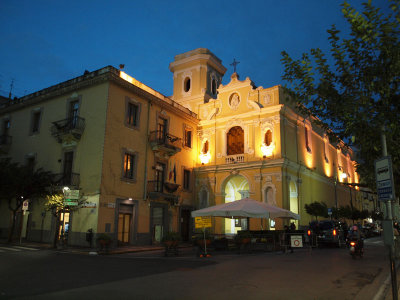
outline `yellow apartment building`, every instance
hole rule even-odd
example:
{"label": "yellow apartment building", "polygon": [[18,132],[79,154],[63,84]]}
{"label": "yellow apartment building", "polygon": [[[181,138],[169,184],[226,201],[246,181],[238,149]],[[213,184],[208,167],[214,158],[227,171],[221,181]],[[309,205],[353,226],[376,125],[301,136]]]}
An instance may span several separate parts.
{"label": "yellow apartment building", "polygon": [[[176,56],[169,66],[173,76],[173,96],[166,97],[120,70],[110,66],[97,70],[7,103],[0,108],[1,134],[0,155],[21,163],[29,162],[57,174],[59,186],[77,190],[86,202],[80,209],[66,214],[61,223],[68,228],[68,244],[73,245],[86,245],[85,234],[90,227],[96,233],[109,233],[114,241],[114,245],[159,243],[167,231],[178,231],[184,240],[189,240],[193,229],[192,210],[249,197],[290,210],[301,215],[298,226],[307,226],[311,217],[305,213],[304,205],[315,201],[324,202],[330,207],[352,204],[361,210],[371,204],[358,190],[342,183],[359,183],[352,152],[344,153],[331,143],[325,132],[315,126],[309,118],[301,116],[287,99],[280,85],[267,88],[256,86],[249,77],[242,80],[236,72],[230,75],[230,82],[223,86],[222,79],[227,69],[222,65],[222,61],[206,48],[200,48]],[[50,242],[56,231],[60,231],[53,216],[45,211],[41,201],[31,201],[28,214],[22,218],[22,233],[28,240]],[[281,229],[284,221],[276,220],[236,220],[216,218],[212,225],[215,233],[233,234],[241,229]],[[6,236],[9,220],[9,212],[5,203],[0,203],[0,236]]]}
{"label": "yellow apartment building", "polygon": [[[60,188],[66,187],[72,190],[79,190],[81,198],[87,200],[83,208],[65,214],[61,227],[57,229],[55,218],[43,209],[44,200],[30,201],[29,212],[24,218],[23,236],[29,240],[50,242],[56,231],[68,228],[68,243],[72,245],[87,245],[85,239],[87,230],[92,228],[95,233],[109,233],[117,244],[145,244],[158,243],[167,231],[180,231],[184,240],[189,239],[191,228],[192,193],[194,186],[193,169],[197,163],[192,153],[198,151],[195,136],[198,122],[196,114],[134,79],[121,71],[109,66],[26,96],[3,106],[0,113],[3,141],[1,145],[1,157],[9,157],[20,163],[34,162],[36,167],[41,167],[56,174],[57,183]],[[0,225],[2,237],[6,236],[10,218],[6,203],[2,203],[0,209],[2,215]]]}

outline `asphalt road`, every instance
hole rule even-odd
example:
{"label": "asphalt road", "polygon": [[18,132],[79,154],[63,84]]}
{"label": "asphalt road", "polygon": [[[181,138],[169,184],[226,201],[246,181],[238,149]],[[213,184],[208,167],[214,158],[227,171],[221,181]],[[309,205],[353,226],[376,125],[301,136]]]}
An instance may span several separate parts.
{"label": "asphalt road", "polygon": [[380,239],[366,240],[365,258],[353,260],[346,249],[328,248],[310,250],[298,249],[292,254],[258,252],[249,254],[216,254],[209,258],[196,258],[191,248],[178,257],[163,257],[161,252],[126,254],[107,256],[93,256],[56,252],[52,250],[28,251],[8,251],[0,252],[0,299],[20,298],[25,299],[248,299],[373,299],[383,281],[388,276],[389,264],[386,252]]}

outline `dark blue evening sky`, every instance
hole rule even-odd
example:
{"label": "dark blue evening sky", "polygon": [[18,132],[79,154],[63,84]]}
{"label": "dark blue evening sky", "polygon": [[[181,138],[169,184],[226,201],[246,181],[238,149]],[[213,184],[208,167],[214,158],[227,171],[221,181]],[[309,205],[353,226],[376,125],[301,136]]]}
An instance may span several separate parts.
{"label": "dark blue evening sky", "polygon": [[[329,50],[327,30],[334,23],[340,29],[347,28],[339,7],[342,1],[332,0],[288,0],[240,1],[234,0],[170,1],[68,0],[36,0],[0,0],[0,95],[8,96],[11,82],[14,78],[13,96],[22,96],[81,75],[86,70],[93,71],[108,65],[116,67],[125,63],[124,71],[133,77],[168,96],[172,94],[172,74],[169,70],[169,63],[173,61],[175,55],[201,47],[210,49],[228,69],[222,83],[227,83],[234,69],[229,65],[235,57],[240,63],[237,70],[242,79],[249,77],[259,86],[268,87],[283,83],[281,79],[283,70],[280,52],[285,49],[294,58],[314,47]],[[375,5],[386,6],[387,0],[374,0]],[[359,8],[360,0],[349,0]]]}

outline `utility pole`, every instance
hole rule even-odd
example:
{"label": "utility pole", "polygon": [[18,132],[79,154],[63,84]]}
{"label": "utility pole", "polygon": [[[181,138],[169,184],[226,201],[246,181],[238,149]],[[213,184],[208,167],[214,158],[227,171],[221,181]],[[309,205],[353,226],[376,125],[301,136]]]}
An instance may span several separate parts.
{"label": "utility pole", "polygon": [[[386,245],[387,243],[389,250],[389,257],[391,274],[392,288],[392,300],[398,300],[397,281],[397,275],[394,254],[395,254],[394,239],[393,227],[392,204],[392,200],[394,193],[393,191],[391,195],[390,195],[386,202],[387,217],[386,218],[386,226],[384,226],[384,240]],[[385,132],[385,128],[383,125],[381,129],[382,131],[381,135],[382,153],[382,157],[384,158],[388,156]],[[388,171],[392,172],[390,167]],[[394,191],[394,187],[392,187],[393,190]],[[379,189],[379,186],[376,187]],[[379,192],[378,195],[379,198]]]}

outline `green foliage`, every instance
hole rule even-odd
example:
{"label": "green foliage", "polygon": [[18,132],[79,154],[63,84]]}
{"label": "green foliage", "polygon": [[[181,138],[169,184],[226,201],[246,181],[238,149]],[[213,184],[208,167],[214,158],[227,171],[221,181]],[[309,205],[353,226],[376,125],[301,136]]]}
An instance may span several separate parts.
{"label": "green foliage", "polygon": [[[383,11],[372,5],[372,1],[363,4],[363,11],[359,12],[347,2],[342,3],[342,13],[349,26],[350,34],[341,36],[341,32],[334,25],[327,31],[330,44],[330,56],[325,55],[320,49],[312,49],[297,60],[293,60],[286,51],[282,52],[282,62],[285,68],[283,79],[287,81],[286,93],[296,102],[296,106],[304,115],[314,117],[313,122],[322,127],[330,136],[332,143],[340,139],[348,142],[340,147],[354,146],[358,151],[359,164],[356,169],[363,181],[370,187],[375,187],[374,161],[382,155],[380,137],[383,127],[388,143],[388,153],[392,156],[394,176],[398,178],[400,171],[400,118],[400,0],[391,0],[387,2],[392,10]],[[399,188],[399,180],[396,187]]]}
{"label": "green foliage", "polygon": [[102,233],[98,235],[96,239],[96,241],[100,241],[101,239],[101,241],[110,242],[112,240],[111,236],[105,233]]}
{"label": "green foliage", "polygon": [[10,210],[15,211],[19,209],[25,199],[33,200],[36,198],[42,197],[50,193],[50,187],[54,184],[52,180],[53,176],[51,172],[47,172],[40,168],[35,170],[32,166],[22,165],[12,162],[8,159],[2,159],[0,162],[0,199],[8,201],[9,207]]}
{"label": "green foliage", "polygon": [[35,170],[33,166],[29,165],[23,165],[13,162],[9,159],[0,159],[0,200],[8,202],[8,207],[12,214],[12,220],[10,226],[8,241],[12,241],[12,236],[14,232],[17,212],[21,207],[24,200],[34,201],[51,193],[51,187],[53,183],[53,176],[51,172],[44,171],[43,169],[39,168]]}
{"label": "green foliage", "polygon": [[313,202],[309,204],[305,204],[305,209],[308,214],[315,217],[317,221],[318,217],[324,217],[324,218],[328,217],[328,212],[327,214],[328,209],[326,204],[323,202]]}

